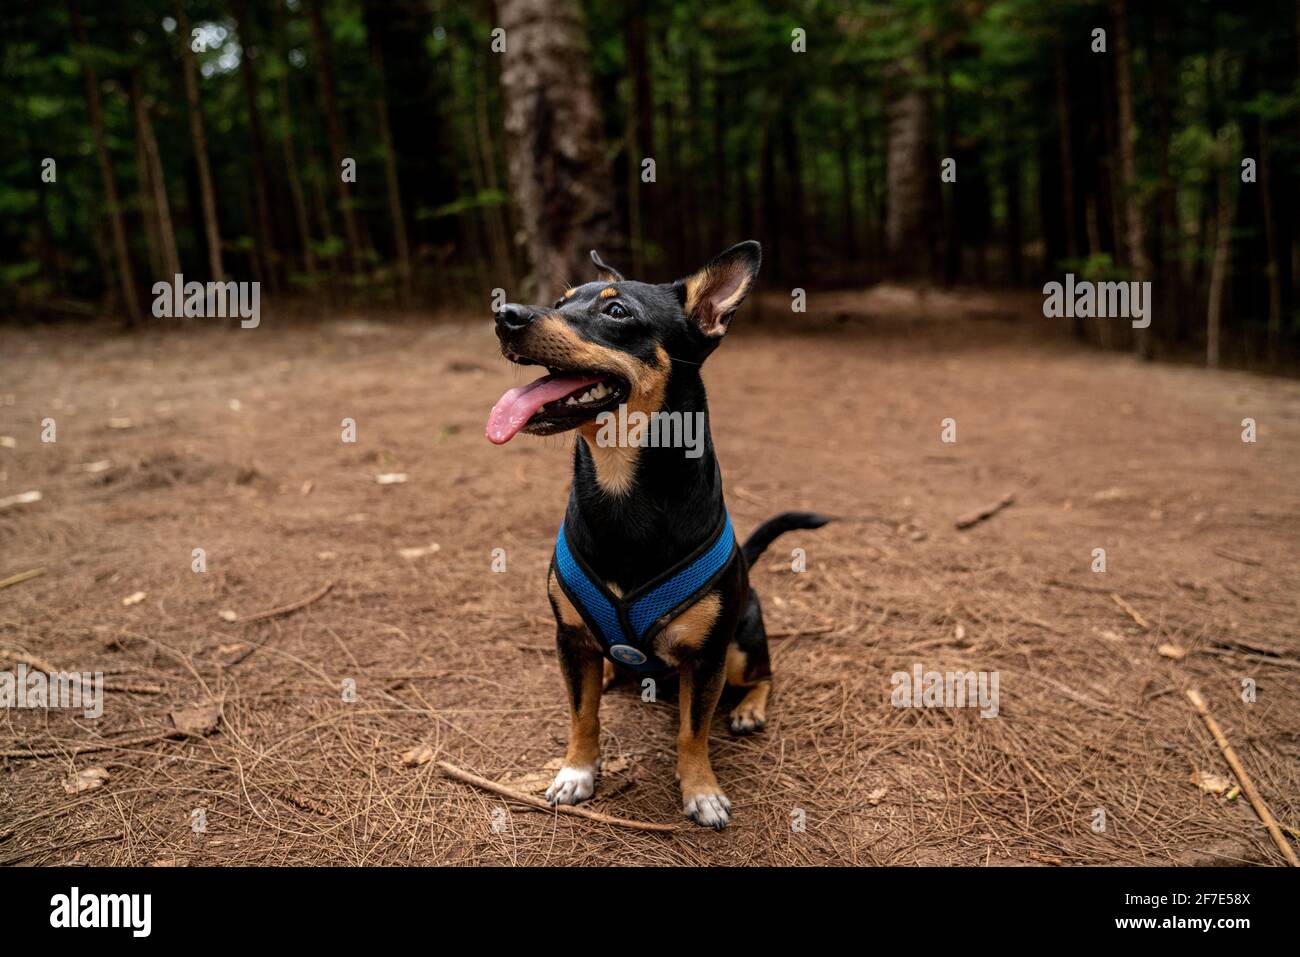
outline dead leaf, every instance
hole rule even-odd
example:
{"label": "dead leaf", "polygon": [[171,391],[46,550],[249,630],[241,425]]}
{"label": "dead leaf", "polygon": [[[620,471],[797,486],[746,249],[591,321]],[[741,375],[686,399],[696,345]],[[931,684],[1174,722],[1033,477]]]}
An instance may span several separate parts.
{"label": "dead leaf", "polygon": [[405,752],[401,756],[401,760],[403,764],[409,767],[421,766],[431,761],[434,755],[433,749],[427,745],[421,745]]}
{"label": "dead leaf", "polygon": [[111,466],[111,460],[100,460],[93,462],[85,463],[77,467],[82,471],[91,474],[101,473],[108,470]]}
{"label": "dead leaf", "polygon": [[238,618],[237,613],[230,609],[223,609],[218,612],[220,618],[227,622],[235,622]]}
{"label": "dead leaf", "polygon": [[123,606],[132,606],[141,603],[146,597],[146,592],[142,591],[138,591],[123,598],[121,602]]}
{"label": "dead leaf", "polygon": [[64,789],[67,794],[74,794],[99,787],[109,779],[109,774],[105,768],[97,766],[80,770],[64,783]]}
{"label": "dead leaf", "polygon": [[1200,771],[1192,774],[1192,781],[1204,792],[1217,795],[1229,790],[1231,782],[1219,775],[1209,772]]}
{"label": "dead leaf", "polygon": [[1113,487],[1096,492],[1092,497],[1096,501],[1116,501],[1124,498],[1129,494],[1127,490],[1119,487]]}
{"label": "dead leaf", "polygon": [[376,480],[380,485],[400,484],[408,481],[408,475],[405,473],[382,473],[376,476]]}
{"label": "dead leaf", "polygon": [[1175,644],[1165,643],[1158,646],[1157,650],[1160,655],[1173,660],[1180,661],[1186,658],[1187,652],[1185,648]]}
{"label": "dead leaf", "polygon": [[887,787],[881,787],[873,790],[867,795],[865,799],[868,804],[872,806],[877,806],[887,793]]}
{"label": "dead leaf", "polygon": [[414,547],[402,548],[398,550],[399,557],[409,560],[413,560],[440,551],[440,545],[437,543],[430,543],[430,545],[423,547]]}
{"label": "dead leaf", "polygon": [[602,775],[616,774],[626,770],[630,767],[631,761],[625,756],[620,755],[603,760],[600,769]]}
{"label": "dead leaf", "polygon": [[29,504],[42,500],[42,493],[38,490],[31,490],[11,496],[0,498],[0,509],[4,509],[13,506]]}
{"label": "dead leaf", "polygon": [[119,430],[129,429],[133,427],[133,421],[128,417],[116,417],[108,419],[108,428]]}
{"label": "dead leaf", "polygon": [[220,719],[222,704],[220,700],[200,703],[187,708],[172,710],[169,715],[176,729],[188,735],[203,736],[215,730]]}
{"label": "dead leaf", "polygon": [[966,632],[964,626],[960,623],[956,623],[954,630],[954,639],[959,642],[965,639]]}

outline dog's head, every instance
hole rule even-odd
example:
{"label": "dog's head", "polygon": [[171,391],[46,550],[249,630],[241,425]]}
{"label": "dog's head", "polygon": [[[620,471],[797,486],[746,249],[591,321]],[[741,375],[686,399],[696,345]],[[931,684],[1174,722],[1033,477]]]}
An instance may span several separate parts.
{"label": "dog's head", "polygon": [[516,364],[545,366],[549,374],[505,393],[491,411],[486,436],[496,444],[504,444],[521,431],[536,435],[548,435],[584,426],[624,402],[631,409],[652,413],[662,408],[674,360],[698,366],[721,341],[736,310],[751,289],[760,267],[761,247],[750,240],[730,248],[694,274],[671,283],[653,284],[626,280],[592,252],[599,280],[569,289],[550,307],[507,303],[497,313],[495,323],[503,355]]}

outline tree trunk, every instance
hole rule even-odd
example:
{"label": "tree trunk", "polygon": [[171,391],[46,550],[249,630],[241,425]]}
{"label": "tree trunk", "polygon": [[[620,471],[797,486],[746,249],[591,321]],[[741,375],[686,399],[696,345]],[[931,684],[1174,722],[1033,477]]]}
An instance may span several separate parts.
{"label": "tree trunk", "polygon": [[1063,49],[1058,43],[1055,58],[1055,72],[1061,175],[1061,198],[1066,236],[1066,254],[1071,261],[1078,258],[1078,220],[1076,206],[1074,159],[1072,142],[1071,115],[1066,61]]}
{"label": "tree trunk", "polygon": [[[475,71],[475,113],[485,187],[494,194],[501,192],[497,154],[493,144],[498,138],[494,136],[490,115],[488,95],[488,84],[483,71]],[[502,271],[507,282],[513,287],[515,272],[509,241],[509,229],[506,217],[506,205],[494,202],[487,207],[486,213],[495,266]]]}
{"label": "tree trunk", "polygon": [[[641,181],[641,163],[646,158],[654,158],[658,164],[662,158],[656,155],[654,136],[654,105],[649,71],[648,34],[644,0],[634,0],[627,11],[624,28],[624,44],[626,69],[631,81],[631,100],[628,111],[627,126],[629,240],[634,274],[642,275],[645,263],[645,246],[647,238],[653,241],[661,239],[656,230],[648,231],[649,209],[648,197],[654,187]],[[659,171],[670,175],[670,169]]]}
{"label": "tree trunk", "polygon": [[499,19],[508,40],[501,71],[509,177],[519,212],[524,251],[531,270],[523,294],[534,301],[549,300],[560,284],[585,280],[593,271],[586,251],[613,247],[615,236],[608,154],[600,113],[593,95],[581,9],[577,0],[498,0]]}
{"label": "tree trunk", "polygon": [[178,31],[181,44],[185,92],[187,101],[191,134],[198,173],[211,279],[219,282],[224,280],[224,269],[215,195],[209,164],[201,105],[198,88],[197,69],[191,45],[191,30],[185,7],[185,0],[176,0]]}
{"label": "tree trunk", "polygon": [[152,168],[146,155],[142,117],[144,113],[139,66],[132,68],[128,88],[128,93],[133,119],[136,149],[136,168],[139,199],[149,260],[150,275],[160,278],[166,278],[161,249],[161,240],[152,179]]}
{"label": "tree trunk", "polygon": [[853,121],[849,111],[849,105],[846,100],[842,105],[842,111],[837,131],[837,138],[842,209],[841,230],[841,238],[847,259],[855,265],[858,259],[857,226],[857,216],[855,212],[854,183],[852,172],[852,158],[853,154],[851,138],[853,127]]}
{"label": "tree trunk", "polygon": [[[1122,184],[1122,201],[1128,257],[1134,280],[1141,282],[1151,280],[1150,261],[1146,250],[1144,221],[1137,195],[1137,184],[1134,116],[1127,21],[1126,0],[1111,0],[1113,26],[1119,129],[1118,133]],[[1141,358],[1150,358],[1152,354],[1152,339],[1149,329],[1136,329],[1135,349]],[[1148,308],[1154,311],[1154,303],[1148,303]]]}
{"label": "tree trunk", "polygon": [[310,31],[316,55],[315,63],[333,164],[331,174],[339,193],[340,208],[351,268],[355,272],[360,272],[362,267],[361,242],[352,200],[350,184],[343,179],[342,169],[345,158],[345,142],[332,70],[328,37],[321,11],[321,0],[307,0],[306,6]]}
{"label": "tree trunk", "polygon": [[1159,0],[1156,6],[1153,34],[1148,37],[1153,80],[1153,90],[1157,113],[1157,155],[1159,179],[1158,212],[1159,235],[1155,245],[1160,252],[1156,275],[1164,290],[1164,299],[1170,306],[1164,339],[1176,345],[1183,337],[1183,311],[1184,301],[1181,246],[1177,202],[1177,187],[1171,170],[1170,153],[1173,101],[1171,90],[1173,80],[1167,38],[1173,35],[1168,11],[1171,0]]}
{"label": "tree trunk", "polygon": [[304,270],[310,279],[314,280],[317,270],[302,183],[300,168],[293,137],[294,122],[291,108],[287,61],[284,38],[283,7],[277,3],[275,24],[277,49],[280,65],[277,87],[281,124],[281,145],[299,239],[301,245]]}
{"label": "tree trunk", "polygon": [[169,278],[182,273],[162,162],[150,117],[148,100],[142,95],[140,99],[141,112],[138,118],[147,162],[150,169],[150,180],[154,195],[154,206],[158,220],[164,278]]}
{"label": "tree trunk", "polygon": [[260,104],[260,86],[256,63],[260,56],[260,47],[256,44],[248,0],[236,0],[235,7],[243,53],[240,61],[249,113],[250,136],[252,148],[257,224],[261,257],[265,276],[273,293],[278,285],[278,256],[274,242],[268,188],[270,181],[270,166],[268,162]]}
{"label": "tree trunk", "polygon": [[906,87],[894,96],[888,108],[887,137],[887,197],[885,231],[887,256],[894,271],[902,275],[915,275],[925,259],[925,240],[928,230],[926,219],[926,190],[929,178],[938,172],[925,167],[929,114],[925,92],[914,87],[908,75],[900,75],[899,80]]}
{"label": "tree trunk", "polygon": [[392,137],[382,45],[378,34],[371,37],[371,52],[378,80],[376,110],[384,154],[387,191],[390,214],[393,226],[394,243],[403,300],[409,300],[412,290],[412,270],[398,174],[396,153]]}
{"label": "tree trunk", "polygon": [[727,120],[726,79],[722,73],[714,72],[712,76],[712,108],[711,125],[713,184],[713,214],[711,218],[710,248],[717,250],[725,249],[728,244],[726,240],[729,217],[728,189],[730,168],[728,162],[725,134]]}
{"label": "tree trunk", "polygon": [[1215,229],[1215,244],[1210,276],[1207,317],[1206,363],[1209,368],[1217,368],[1220,361],[1220,341],[1222,296],[1229,268],[1230,234],[1233,216],[1233,195],[1231,166],[1223,166],[1218,175],[1218,198]]}
{"label": "tree trunk", "polygon": [[69,0],[68,7],[75,40],[78,44],[85,83],[88,115],[97,154],[111,228],[116,268],[126,313],[126,324],[129,329],[141,321],[142,315],[136,291],[126,238],[126,234],[110,156],[107,148],[98,82],[91,60],[85,25],[76,0]]}
{"label": "tree trunk", "polygon": [[804,183],[804,171],[800,148],[801,142],[795,124],[797,114],[790,110],[781,110],[775,120],[779,132],[781,163],[784,176],[777,197],[776,207],[779,211],[779,221],[768,223],[768,229],[777,228],[789,239],[783,274],[807,275],[807,233],[806,228],[808,205]]}
{"label": "tree trunk", "polygon": [[1012,284],[1017,285],[1022,281],[1023,275],[1022,253],[1023,249],[1023,224],[1022,179],[1020,158],[1010,151],[1016,149],[1015,144],[1008,144],[1009,153],[1003,164],[1003,183],[1005,191],[1007,220],[1005,237],[1005,248],[1007,259],[1006,268],[1008,279]]}
{"label": "tree trunk", "polygon": [[1267,262],[1266,269],[1269,303],[1267,342],[1268,364],[1276,366],[1280,360],[1281,341],[1283,317],[1282,295],[1279,262],[1279,246],[1273,201],[1271,147],[1267,118],[1260,118],[1259,178],[1267,251]]}

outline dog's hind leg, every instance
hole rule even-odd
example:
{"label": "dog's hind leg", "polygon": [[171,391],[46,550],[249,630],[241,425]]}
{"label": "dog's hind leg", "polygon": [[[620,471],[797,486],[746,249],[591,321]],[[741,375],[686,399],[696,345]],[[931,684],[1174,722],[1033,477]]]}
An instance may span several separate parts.
{"label": "dog's hind leg", "polygon": [[761,608],[756,592],[751,588],[732,643],[728,646],[726,662],[726,680],[728,685],[748,689],[741,701],[730,713],[730,730],[735,734],[749,734],[765,729],[767,706],[772,684],[772,672]]}

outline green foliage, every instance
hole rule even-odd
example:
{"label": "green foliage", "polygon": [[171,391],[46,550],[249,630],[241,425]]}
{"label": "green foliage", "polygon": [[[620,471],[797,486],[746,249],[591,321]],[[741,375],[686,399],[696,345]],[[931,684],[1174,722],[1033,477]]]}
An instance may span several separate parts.
{"label": "green foliage", "polygon": [[[907,91],[923,93],[928,217],[935,249],[955,244],[956,279],[1003,279],[1016,235],[1039,273],[1065,267],[1096,278],[1125,275],[1123,204],[1138,208],[1155,261],[1175,264],[1196,296],[1204,291],[1220,176],[1266,140],[1288,316],[1298,307],[1288,250],[1300,231],[1294,210],[1300,171],[1300,90],[1294,70],[1295,10],[1291,0],[1260,0],[1248,5],[1127,1],[1137,171],[1133,190],[1121,182],[1114,31],[1109,4],[1091,0],[796,0],[581,0],[592,74],[614,174],[607,185],[626,233],[637,188],[628,168],[636,81],[649,89],[659,184],[646,192],[640,235],[627,237],[648,267],[665,273],[707,253],[705,244],[753,230],[780,251],[765,276],[796,268],[855,280],[885,274],[884,219],[899,197],[889,196],[891,124]],[[286,288],[312,294],[337,287],[360,264],[351,286],[388,297],[399,283],[383,118],[388,118],[411,255],[417,267],[480,286],[499,258],[518,224],[510,193],[499,75],[505,61],[488,49],[496,18],[488,3],[391,4],[374,0],[185,0],[191,27],[206,42],[196,54],[202,110],[227,269],[236,276],[278,274]],[[13,5],[1,15],[0,102],[9,148],[0,153],[0,274],[6,286],[94,300],[113,286],[108,208],[86,102],[82,58],[96,73],[106,144],[126,226],[132,268],[142,280],[151,275],[150,192],[130,91],[138,76],[157,145],[180,258],[186,272],[203,273],[208,253],[181,64],[182,42],[173,7],[136,0],[104,5],[80,1],[89,43],[77,49],[66,4]],[[307,13],[320,3],[344,149],[360,171],[350,201],[361,223],[358,255],[348,253],[316,43]],[[1258,313],[1267,273],[1259,187],[1240,190],[1232,293]],[[1069,100],[1076,256],[1066,256],[1058,81]],[[253,141],[261,127],[273,249],[263,250]],[[631,77],[631,28],[639,11],[644,23],[646,74]],[[959,157],[958,182],[938,184],[938,161]],[[1108,29],[1109,52],[1090,51],[1092,28]],[[58,160],[58,183],[41,183],[40,160]],[[790,48],[795,30],[806,35],[807,53]],[[293,196],[302,190],[305,238]]]}

